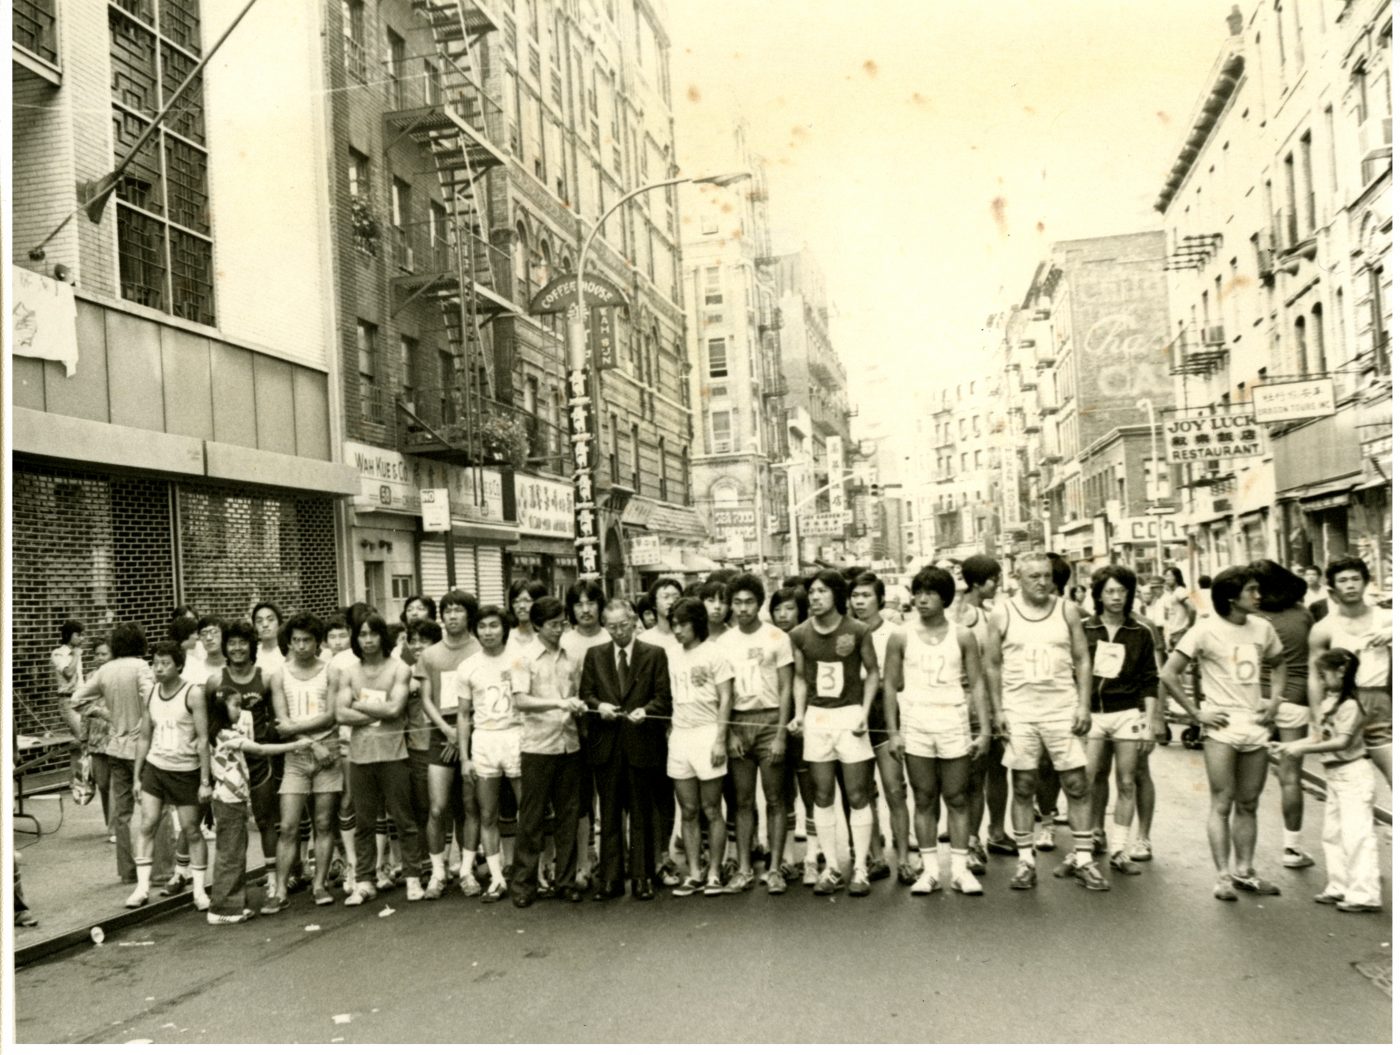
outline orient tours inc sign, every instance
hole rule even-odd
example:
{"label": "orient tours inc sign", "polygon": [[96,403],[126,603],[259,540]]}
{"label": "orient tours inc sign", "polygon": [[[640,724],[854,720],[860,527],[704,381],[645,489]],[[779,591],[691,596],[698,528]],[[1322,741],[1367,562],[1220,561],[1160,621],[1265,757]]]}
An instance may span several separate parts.
{"label": "orient tours inc sign", "polygon": [[1179,417],[1165,421],[1164,429],[1169,464],[1184,464],[1197,461],[1258,457],[1264,454],[1263,434],[1250,410],[1232,413],[1204,414]]}
{"label": "orient tours inc sign", "polygon": [[1335,414],[1334,388],[1331,378],[1304,381],[1259,385],[1251,391],[1256,423],[1265,424],[1328,416]]}

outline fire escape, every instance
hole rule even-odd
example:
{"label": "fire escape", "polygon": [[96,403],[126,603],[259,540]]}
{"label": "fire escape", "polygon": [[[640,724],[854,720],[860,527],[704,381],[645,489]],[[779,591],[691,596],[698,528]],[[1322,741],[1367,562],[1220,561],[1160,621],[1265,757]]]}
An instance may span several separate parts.
{"label": "fire escape", "polygon": [[394,228],[392,250],[395,316],[423,297],[438,302],[451,355],[451,368],[442,367],[433,385],[415,385],[411,399],[399,399],[397,406],[402,425],[400,450],[473,466],[500,460],[499,440],[482,430],[492,398],[489,341],[491,319],[516,308],[497,291],[497,276],[508,275],[509,259],[490,243],[486,178],[491,170],[508,162],[503,149],[505,122],[502,107],[488,96],[477,70],[476,46],[499,27],[493,12],[479,0],[414,0],[412,7],[425,23],[433,45],[411,61],[422,61],[422,75],[405,77],[395,69],[396,96],[385,114],[385,154],[407,136],[432,160],[444,206],[433,206],[427,221]]}

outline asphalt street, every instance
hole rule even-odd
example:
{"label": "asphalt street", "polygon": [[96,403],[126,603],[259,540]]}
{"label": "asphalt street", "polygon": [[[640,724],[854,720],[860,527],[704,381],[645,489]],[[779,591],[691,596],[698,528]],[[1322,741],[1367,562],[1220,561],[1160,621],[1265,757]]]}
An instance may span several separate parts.
{"label": "asphalt street", "polygon": [[[288,913],[215,929],[191,910],[22,969],[15,977],[17,1039],[23,1042],[863,1042],[1390,1042],[1391,999],[1365,975],[1389,968],[1391,938],[1389,829],[1382,835],[1386,911],[1353,917],[1311,902],[1324,881],[1322,866],[1294,873],[1281,868],[1277,788],[1272,782],[1261,806],[1261,872],[1283,886],[1282,897],[1215,902],[1204,830],[1205,794],[1201,754],[1174,748],[1156,752],[1159,798],[1154,860],[1140,877],[1112,876],[1113,890],[1095,894],[1049,875],[1055,859],[1041,855],[1039,888],[1029,893],[1008,890],[1014,860],[993,857],[981,899],[946,893],[916,900],[893,880],[877,883],[870,898],[818,897],[796,885],[781,899],[763,894],[600,904],[542,902],[528,910],[460,898],[409,905],[401,890],[364,907],[314,909],[303,894]],[[1320,803],[1308,799],[1307,844],[1320,859]]]}

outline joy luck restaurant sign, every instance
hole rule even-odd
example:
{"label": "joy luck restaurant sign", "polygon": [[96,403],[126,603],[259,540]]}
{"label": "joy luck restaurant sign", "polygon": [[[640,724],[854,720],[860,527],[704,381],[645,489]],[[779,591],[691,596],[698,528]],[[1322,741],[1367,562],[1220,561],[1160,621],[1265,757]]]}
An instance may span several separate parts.
{"label": "joy luck restaurant sign", "polygon": [[1189,414],[1167,419],[1164,424],[1168,464],[1183,464],[1199,461],[1257,457],[1264,453],[1262,430],[1257,426],[1252,410],[1224,413]]}

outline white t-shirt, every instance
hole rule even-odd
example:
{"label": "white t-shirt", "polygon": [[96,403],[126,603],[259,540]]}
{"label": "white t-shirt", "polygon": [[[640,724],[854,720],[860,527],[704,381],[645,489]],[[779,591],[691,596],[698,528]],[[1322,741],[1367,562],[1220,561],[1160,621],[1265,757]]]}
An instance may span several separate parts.
{"label": "white t-shirt", "polygon": [[778,670],[783,667],[792,667],[794,660],[790,639],[786,633],[770,624],[762,624],[751,634],[735,626],[717,643],[732,667],[734,679],[734,711],[751,711],[778,708],[780,704]]}
{"label": "white t-shirt", "polygon": [[1223,617],[1196,623],[1177,644],[1175,650],[1197,660],[1200,667],[1204,700],[1208,705],[1228,711],[1253,712],[1262,704],[1260,688],[1262,668],[1282,653],[1283,646],[1272,624],[1264,618],[1250,615],[1243,626]]}
{"label": "white t-shirt", "polygon": [[483,651],[475,653],[461,663],[455,673],[456,699],[464,707],[470,707],[473,728],[479,730],[500,730],[518,727],[522,724],[521,717],[514,707],[513,692],[528,692],[528,673],[516,664],[515,658],[504,650],[494,658]]}
{"label": "white t-shirt", "polygon": [[575,627],[570,627],[561,635],[560,646],[569,656],[572,660],[581,665],[588,650],[597,645],[610,642],[610,636],[602,627],[598,627],[592,635],[584,635]]}
{"label": "white t-shirt", "polygon": [[719,713],[719,683],[734,679],[734,670],[728,657],[718,644],[706,640],[689,649],[678,646],[678,650],[668,657],[673,699],[672,726],[679,729],[712,726],[717,725]]}

